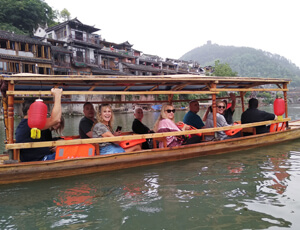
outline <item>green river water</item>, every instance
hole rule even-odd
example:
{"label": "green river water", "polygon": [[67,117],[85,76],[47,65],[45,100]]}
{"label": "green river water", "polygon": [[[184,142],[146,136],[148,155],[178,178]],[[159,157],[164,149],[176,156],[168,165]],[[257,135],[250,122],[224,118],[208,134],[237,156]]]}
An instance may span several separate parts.
{"label": "green river water", "polygon": [[[0,229],[152,229],[251,229],[299,229],[300,225],[300,141],[297,140],[266,147],[214,156],[203,157],[187,160],[103,173],[9,185],[0,185]],[[79,117],[67,117],[65,135],[77,134]],[[124,130],[130,130],[133,114],[116,114],[116,124],[122,124]],[[158,113],[145,113],[144,121],[150,128],[153,124]],[[289,114],[295,120],[300,111],[300,107],[290,107]],[[177,120],[183,117],[184,112],[176,112]],[[4,134],[3,123],[0,127],[1,139]],[[236,110],[235,118],[240,116],[240,111]],[[264,108],[270,112],[272,108]]]}

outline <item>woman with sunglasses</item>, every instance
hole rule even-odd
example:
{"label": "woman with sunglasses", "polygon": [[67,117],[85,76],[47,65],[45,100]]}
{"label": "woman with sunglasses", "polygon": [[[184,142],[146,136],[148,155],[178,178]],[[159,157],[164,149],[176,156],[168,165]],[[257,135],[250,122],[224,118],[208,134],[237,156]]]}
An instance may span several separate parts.
{"label": "woman with sunglasses", "polygon": [[[216,118],[217,122],[217,127],[220,127],[229,126],[229,125],[226,121],[223,115],[226,108],[226,106],[224,102],[222,101],[218,101],[216,102],[217,108]],[[205,128],[214,128],[213,115],[212,110],[207,116]],[[227,136],[224,131],[218,131],[217,133],[217,137],[220,141],[221,140],[232,138],[232,137]],[[209,141],[214,139],[214,136],[206,136],[205,139]],[[211,107],[210,108],[211,110]]]}
{"label": "woman with sunglasses", "polygon": [[[113,112],[111,106],[107,104],[104,104],[100,106],[99,107],[97,115],[97,122],[92,129],[93,134],[93,138],[111,137],[118,136],[122,133],[119,131],[114,132],[112,128],[113,121],[114,117]],[[124,149],[118,145],[118,142],[106,142],[102,143],[99,143],[100,153],[101,155],[117,153],[128,152],[137,151],[141,150],[141,149],[140,145],[137,145]]]}
{"label": "woman with sunglasses", "polygon": [[[182,131],[189,130],[190,126],[187,125],[182,123],[183,122],[178,122],[176,125],[174,117],[175,110],[173,106],[169,104],[166,104],[162,106],[162,107],[160,115],[157,120],[154,126],[154,131],[157,132],[169,132]],[[183,144],[183,138],[180,136],[168,136],[170,137],[166,137],[167,141],[167,147],[172,147],[179,146]],[[186,143],[187,144],[198,143],[202,140],[198,136],[194,136],[196,137],[189,138]],[[159,144],[159,148],[163,148],[163,144],[161,141]],[[177,126],[184,124],[182,130]]]}

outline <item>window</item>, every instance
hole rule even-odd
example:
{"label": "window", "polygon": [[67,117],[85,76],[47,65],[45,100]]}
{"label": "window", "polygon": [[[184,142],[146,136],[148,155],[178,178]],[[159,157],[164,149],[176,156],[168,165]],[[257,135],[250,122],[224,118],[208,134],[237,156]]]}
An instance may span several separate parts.
{"label": "window", "polygon": [[75,31],[75,39],[83,41],[83,33],[81,32]]}

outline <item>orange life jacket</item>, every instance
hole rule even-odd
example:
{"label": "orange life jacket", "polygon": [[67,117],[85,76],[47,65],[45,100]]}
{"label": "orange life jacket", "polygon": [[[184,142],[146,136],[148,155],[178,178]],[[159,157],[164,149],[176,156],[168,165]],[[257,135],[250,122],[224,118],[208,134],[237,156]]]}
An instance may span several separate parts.
{"label": "orange life jacket", "polygon": [[[190,130],[197,130],[197,128],[190,125],[188,126],[190,126]],[[182,129],[184,126],[184,124],[180,125],[178,125],[178,128]],[[202,133],[198,133],[196,134],[192,134],[192,137],[193,135],[202,136]]]}
{"label": "orange life jacket", "polygon": [[271,124],[270,127],[270,132],[283,131],[285,130],[286,126],[286,122],[281,122],[283,123],[279,123]]}
{"label": "orange life jacket", "polygon": [[57,145],[56,151],[55,160],[67,159],[83,157],[90,157],[95,155],[95,146],[91,144],[79,144],[77,145],[58,146]]}
{"label": "orange life jacket", "polygon": [[145,140],[147,139],[136,139],[134,140],[128,140],[119,142],[119,145],[124,149],[140,144],[147,141]]}
{"label": "orange life jacket", "polygon": [[[228,136],[233,136],[242,130],[242,128],[236,128],[238,129],[233,129],[225,131],[225,134]],[[238,125],[240,124],[236,122],[232,125]]]}

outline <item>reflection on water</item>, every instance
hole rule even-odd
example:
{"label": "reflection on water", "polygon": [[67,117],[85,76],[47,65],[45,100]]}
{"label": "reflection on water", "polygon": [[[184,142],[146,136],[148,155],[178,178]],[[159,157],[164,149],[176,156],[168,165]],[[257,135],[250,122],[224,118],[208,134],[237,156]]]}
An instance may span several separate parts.
{"label": "reflection on water", "polygon": [[300,186],[300,144],[296,141],[280,145],[215,156],[203,157],[182,161],[117,171],[35,182],[10,185],[4,185],[0,187],[0,229],[47,229],[51,228],[96,229],[267,229],[272,227],[289,228],[294,228],[300,224],[297,212],[300,212],[298,191]]}

